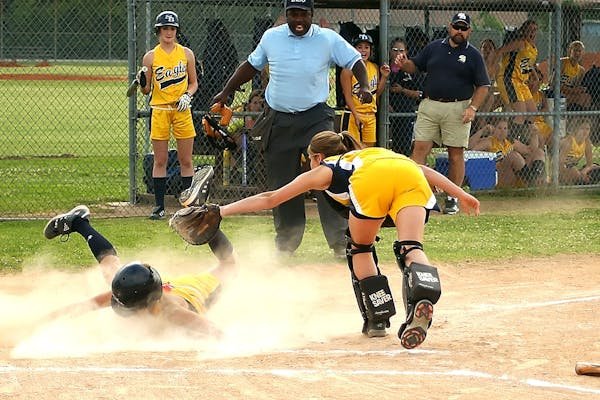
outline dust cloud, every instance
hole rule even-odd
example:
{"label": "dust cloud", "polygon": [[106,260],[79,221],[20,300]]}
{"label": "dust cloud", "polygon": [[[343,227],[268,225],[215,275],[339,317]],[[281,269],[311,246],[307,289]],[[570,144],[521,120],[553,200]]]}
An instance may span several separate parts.
{"label": "dust cloud", "polygon": [[[4,311],[0,325],[0,347],[11,348],[10,356],[14,358],[48,358],[81,357],[93,354],[129,351],[196,351],[199,358],[235,357],[296,348],[311,342],[326,342],[334,336],[358,335],[362,321],[358,312],[345,264],[326,259],[322,265],[291,265],[285,260],[274,257],[272,238],[262,243],[256,242],[246,248],[236,248],[238,267],[236,275],[226,282],[218,299],[206,314],[224,333],[220,340],[194,337],[176,327],[168,326],[150,317],[121,318],[109,308],[94,311],[78,316],[47,317],[52,313],[59,313],[71,305],[110,289],[98,266],[93,266],[80,273],[50,271],[41,267],[43,260],[39,260],[20,274],[3,276],[0,280],[0,308]],[[163,277],[209,269],[217,264],[216,258],[208,255],[198,255],[193,245],[185,249],[158,249],[120,257],[124,263],[136,259],[148,261],[160,271]]]}

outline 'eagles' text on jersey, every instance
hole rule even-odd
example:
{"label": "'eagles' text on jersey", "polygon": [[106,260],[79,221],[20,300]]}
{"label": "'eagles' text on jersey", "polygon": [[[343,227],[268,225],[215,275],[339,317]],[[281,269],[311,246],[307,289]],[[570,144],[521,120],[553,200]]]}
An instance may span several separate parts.
{"label": "'eagles' text on jersey", "polygon": [[170,53],[166,53],[158,44],[154,49],[154,58],[152,66],[152,92],[150,106],[173,104],[185,93],[188,87],[187,58],[183,46],[176,44],[174,50]]}

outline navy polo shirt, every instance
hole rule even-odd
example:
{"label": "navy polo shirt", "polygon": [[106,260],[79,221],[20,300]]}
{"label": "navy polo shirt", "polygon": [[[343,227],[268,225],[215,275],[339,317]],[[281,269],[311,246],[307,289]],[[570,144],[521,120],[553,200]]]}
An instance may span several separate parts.
{"label": "navy polo shirt", "polygon": [[449,38],[434,40],[421,50],[412,60],[419,70],[427,73],[423,96],[433,99],[447,99],[466,100],[472,97],[475,87],[484,86],[491,86],[484,61],[478,49],[466,42],[453,49],[448,42]]}

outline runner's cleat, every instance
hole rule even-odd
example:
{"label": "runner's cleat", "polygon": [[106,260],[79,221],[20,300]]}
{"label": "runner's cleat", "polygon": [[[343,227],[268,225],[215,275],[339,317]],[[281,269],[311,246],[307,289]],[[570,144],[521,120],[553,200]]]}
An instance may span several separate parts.
{"label": "runner's cleat", "polygon": [[51,219],[46,225],[44,229],[44,236],[48,239],[52,239],[58,236],[69,235],[72,231],[72,223],[77,218],[89,219],[90,211],[86,205],[79,205],[66,213],[58,215]]}
{"label": "runner's cleat", "polygon": [[194,204],[204,204],[208,199],[210,180],[214,174],[214,170],[212,166],[207,165],[197,170],[193,176],[192,183],[190,187],[182,191],[179,197],[179,201],[182,206],[187,207]]}

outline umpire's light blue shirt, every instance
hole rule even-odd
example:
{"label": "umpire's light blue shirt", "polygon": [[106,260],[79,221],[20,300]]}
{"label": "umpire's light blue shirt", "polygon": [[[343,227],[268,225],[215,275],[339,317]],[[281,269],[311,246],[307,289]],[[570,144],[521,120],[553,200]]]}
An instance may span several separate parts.
{"label": "umpire's light blue shirt", "polygon": [[326,102],[329,95],[329,69],[332,64],[336,64],[341,67],[351,69],[357,61],[361,59],[360,53],[343,38],[333,30],[313,24],[306,34],[302,36],[295,35],[289,28],[286,23],[276,27],[268,29],[263,35],[257,47],[248,57],[248,61],[256,70],[262,70],[268,63],[269,67],[269,81],[266,89],[265,98],[269,106],[277,111],[291,113],[305,111],[320,103]]}

